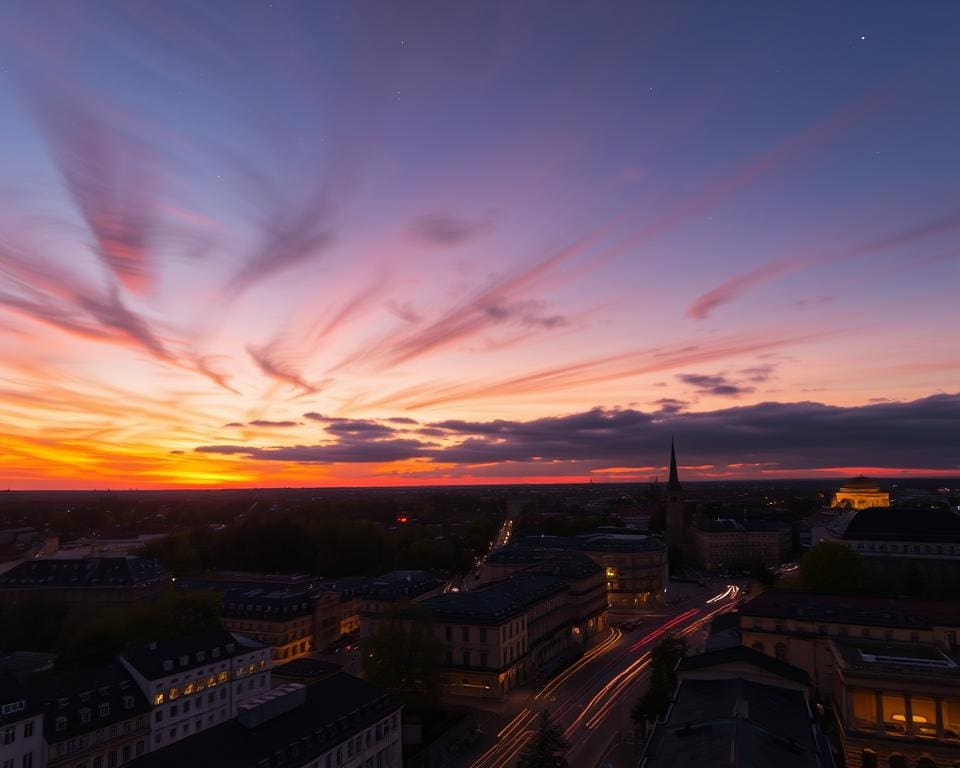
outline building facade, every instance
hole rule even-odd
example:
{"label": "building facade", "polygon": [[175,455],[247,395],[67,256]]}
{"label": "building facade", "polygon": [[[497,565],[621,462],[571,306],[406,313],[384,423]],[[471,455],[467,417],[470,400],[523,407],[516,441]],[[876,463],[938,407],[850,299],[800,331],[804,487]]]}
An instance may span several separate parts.
{"label": "building facade", "polygon": [[45,757],[45,743],[43,739],[43,714],[41,704],[37,699],[36,692],[23,685],[12,675],[2,675],[0,679],[0,767],[5,768],[41,768]]}
{"label": "building facade", "polygon": [[890,507],[889,493],[881,490],[879,485],[875,480],[863,476],[859,476],[848,481],[834,494],[831,503],[832,507],[859,509],[878,507]]}
{"label": "building facade", "polygon": [[691,528],[691,539],[694,556],[705,570],[740,570],[760,563],[768,567],[774,567],[790,560],[792,553],[792,530],[790,524],[762,521],[742,521],[731,519],[710,520],[700,518]]}
{"label": "building facade", "polygon": [[955,603],[912,600],[829,595],[778,589],[770,589],[740,607],[740,631],[743,644],[801,668],[809,674],[819,695],[826,700],[834,691],[835,659],[830,643],[833,639],[856,638],[892,642],[929,644],[941,648],[948,654],[955,654],[960,633],[960,614]]}
{"label": "building facade", "polygon": [[146,697],[149,705],[150,750],[160,749],[236,717],[239,703],[270,690],[271,649],[251,639],[221,630],[212,631],[165,642],[152,643],[122,654],[120,659]]}
{"label": "building facade", "polygon": [[960,664],[937,646],[919,643],[889,643],[859,638],[830,640],[835,670],[833,696],[836,724],[847,768],[880,768],[904,766],[926,768],[952,768],[960,763]]}
{"label": "building facade", "polygon": [[421,603],[432,613],[433,632],[445,647],[445,683],[448,694],[497,699],[514,688],[523,684],[544,664],[578,640],[567,598],[568,585],[559,576],[542,573],[525,573],[474,591],[440,594]]}
{"label": "building facade", "polygon": [[214,765],[237,768],[402,768],[401,705],[382,690],[339,671],[309,685],[288,684],[256,696],[240,705],[238,717],[181,742],[152,753],[134,763],[135,768],[209,768]]}
{"label": "building facade", "polygon": [[15,603],[34,598],[39,598],[68,603],[126,604],[156,597],[173,584],[172,576],[161,568],[157,560],[130,556],[122,557],[99,557],[34,559],[23,562],[0,576],[0,602]]}

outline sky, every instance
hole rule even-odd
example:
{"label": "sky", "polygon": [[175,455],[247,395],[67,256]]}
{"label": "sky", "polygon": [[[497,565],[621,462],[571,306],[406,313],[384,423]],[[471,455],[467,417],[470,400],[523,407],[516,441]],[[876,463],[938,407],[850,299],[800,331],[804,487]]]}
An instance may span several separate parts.
{"label": "sky", "polygon": [[573,2],[69,2],[0,0],[0,488],[137,488],[365,485],[642,480],[662,477],[674,438],[684,479],[960,475],[960,5],[955,3]]}

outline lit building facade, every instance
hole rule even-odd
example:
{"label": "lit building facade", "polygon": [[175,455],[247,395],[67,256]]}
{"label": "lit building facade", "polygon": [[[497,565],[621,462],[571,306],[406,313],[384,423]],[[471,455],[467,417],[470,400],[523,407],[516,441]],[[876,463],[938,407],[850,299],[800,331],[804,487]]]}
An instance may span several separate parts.
{"label": "lit building facade", "polygon": [[120,661],[129,671],[149,702],[150,750],[159,749],[236,717],[238,704],[270,689],[271,649],[246,637],[219,630],[215,630],[198,635],[148,645],[120,655]]}
{"label": "lit building facade", "polygon": [[133,764],[135,768],[209,768],[214,765],[240,768],[402,768],[402,706],[383,690],[339,671],[309,685],[287,684],[261,694],[241,704],[236,718],[183,741],[147,755]]}
{"label": "lit building facade", "polygon": [[843,508],[862,509],[874,507],[890,507],[889,493],[881,490],[879,485],[875,480],[863,476],[859,476],[848,481],[833,495],[831,506]]}
{"label": "lit building facade", "polygon": [[830,645],[835,667],[833,698],[837,728],[847,768],[895,768],[902,766],[925,768],[952,768],[960,763],[960,666],[939,647],[914,643],[889,643],[851,638],[830,640]]}

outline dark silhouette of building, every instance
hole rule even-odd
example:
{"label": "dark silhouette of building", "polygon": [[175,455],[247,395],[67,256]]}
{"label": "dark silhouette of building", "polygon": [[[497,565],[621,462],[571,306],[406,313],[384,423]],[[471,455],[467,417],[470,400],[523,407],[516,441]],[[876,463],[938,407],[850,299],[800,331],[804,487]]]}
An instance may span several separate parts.
{"label": "dark silhouette of building", "polygon": [[686,543],[686,522],[681,484],[679,480],[674,441],[671,440],[670,472],[667,487],[666,516],[666,538],[668,546],[676,546],[684,549]]}

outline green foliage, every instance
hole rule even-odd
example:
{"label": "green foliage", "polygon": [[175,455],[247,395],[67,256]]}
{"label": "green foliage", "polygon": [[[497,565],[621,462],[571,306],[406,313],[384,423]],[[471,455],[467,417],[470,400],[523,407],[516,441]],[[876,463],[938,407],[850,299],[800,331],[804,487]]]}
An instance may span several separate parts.
{"label": "green foliage", "polygon": [[560,726],[551,722],[547,711],[542,711],[540,725],[537,734],[524,748],[520,755],[518,768],[566,768],[568,764],[564,755],[570,746],[564,737]]}
{"label": "green foliage", "polygon": [[632,718],[638,726],[646,722],[653,722],[665,713],[676,684],[675,668],[680,659],[686,655],[687,647],[685,640],[668,634],[651,652],[651,667],[649,687],[645,694],[638,700],[631,713]]}
{"label": "green foliage", "polygon": [[434,703],[442,691],[442,679],[445,645],[435,636],[433,618],[429,610],[415,603],[406,603],[395,606],[385,614],[377,631],[363,641],[361,645],[362,662],[365,680],[389,689],[409,704],[420,705]]}
{"label": "green foliage", "polygon": [[847,593],[860,591],[864,587],[865,571],[862,559],[858,553],[838,542],[828,541],[818,544],[802,556],[800,564],[801,583],[805,589],[821,592]]}

